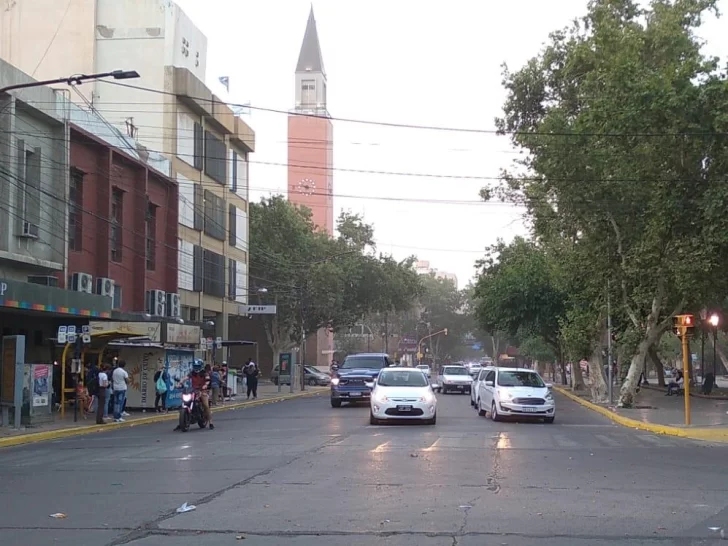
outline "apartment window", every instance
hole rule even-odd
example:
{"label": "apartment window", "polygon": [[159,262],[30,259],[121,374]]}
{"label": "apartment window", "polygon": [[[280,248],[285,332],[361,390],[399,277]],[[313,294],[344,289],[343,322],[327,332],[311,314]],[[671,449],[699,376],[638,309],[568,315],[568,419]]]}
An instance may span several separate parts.
{"label": "apartment window", "polygon": [[209,295],[222,298],[225,296],[225,257],[209,250],[203,249],[203,292]]}
{"label": "apartment window", "polygon": [[224,203],[223,199],[209,190],[204,190],[204,232],[209,236],[224,242],[226,236],[225,229],[225,216]]}
{"label": "apartment window", "polygon": [[194,123],[193,132],[193,152],[194,156],[193,165],[195,169],[202,171],[203,169],[204,155],[204,151],[203,130],[201,124],[197,123]]}
{"label": "apartment window", "polygon": [[231,300],[235,300],[237,293],[236,295],[237,284],[236,280],[237,272],[236,261],[232,259],[228,259],[228,298]]}
{"label": "apartment window", "polygon": [[248,303],[248,276],[247,263],[240,261],[236,261],[236,272],[235,276],[236,294],[235,300],[239,303]]}
{"label": "apartment window", "polygon": [[237,216],[237,210],[234,205],[230,204],[229,207],[228,229],[229,241],[229,246],[236,246],[237,230],[236,226]]}
{"label": "apartment window", "polygon": [[302,80],[302,90],[301,99],[302,105],[309,106],[316,104],[316,99],[315,80]]}
{"label": "apartment window", "polygon": [[236,151],[230,150],[230,157],[231,173],[229,187],[230,191],[237,192],[238,188],[238,162],[237,164],[238,156]]}
{"label": "apartment window", "polygon": [[248,216],[245,210],[241,209],[236,209],[235,232],[235,244],[236,248],[246,251],[248,251]]}
{"label": "apartment window", "polygon": [[195,122],[193,117],[188,114],[180,111],[177,116],[177,133],[176,137],[177,145],[177,151],[176,156],[189,165],[195,166]]}
{"label": "apartment window", "polygon": [[41,148],[35,148],[27,151],[24,140],[18,140],[18,166],[20,170],[20,177],[17,194],[17,209],[23,213],[18,216],[18,235],[35,238],[39,236],[41,191]]}
{"label": "apartment window", "polygon": [[195,245],[193,248],[193,291],[200,292],[203,290],[204,284],[204,253],[202,247]]}
{"label": "apartment window", "polygon": [[204,219],[205,211],[205,193],[202,184],[197,184],[194,186],[193,205],[193,228],[198,231],[204,231],[205,217]]}
{"label": "apartment window", "polygon": [[227,176],[227,151],[224,141],[218,138],[211,132],[205,130],[205,173],[213,179],[221,184],[226,184]]}
{"label": "apartment window", "polygon": [[154,271],[156,266],[156,250],[157,206],[148,202],[146,216],[146,270],[150,271]]}
{"label": "apartment window", "polygon": [[84,173],[77,169],[72,168],[70,172],[69,199],[68,234],[69,250],[74,251],[82,251],[82,235],[83,183]]}
{"label": "apartment window", "polygon": [[122,231],[123,217],[123,205],[124,193],[120,188],[112,187],[111,206],[110,229],[110,247],[111,261],[118,262],[122,262],[123,235]]}
{"label": "apartment window", "polygon": [[178,220],[181,225],[194,229],[195,225],[195,210],[194,206],[195,202],[195,186],[193,182],[182,175],[178,174],[177,177],[179,198],[178,213]]}
{"label": "apartment window", "polygon": [[195,272],[194,253],[194,246],[192,243],[178,239],[178,287],[184,290],[193,291],[194,287],[194,276]]}
{"label": "apartment window", "polygon": [[114,286],[114,292],[112,302],[112,309],[122,309],[122,287],[116,283]]}

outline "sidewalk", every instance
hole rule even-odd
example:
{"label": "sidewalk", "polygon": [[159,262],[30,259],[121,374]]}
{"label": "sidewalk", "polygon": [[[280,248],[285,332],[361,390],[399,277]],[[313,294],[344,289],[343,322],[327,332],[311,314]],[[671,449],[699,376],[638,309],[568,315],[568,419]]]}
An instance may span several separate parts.
{"label": "sidewalk", "polygon": [[[86,420],[79,414],[77,422],[73,421],[73,407],[66,411],[65,419],[61,419],[59,412],[54,414],[54,422],[31,428],[24,427],[19,430],[8,427],[0,427],[0,448],[71,436],[103,431],[115,428],[136,426],[169,420],[179,419],[177,410],[164,414],[159,414],[152,410],[140,411],[130,411],[131,415],[125,418],[126,422],[117,424],[112,422],[102,425],[97,425],[95,421],[95,415],[88,415]],[[271,383],[260,383],[258,390],[258,400],[247,400],[244,392],[239,391],[237,397],[213,407],[214,412],[261,405],[289,399],[315,395],[327,391],[327,387],[313,387],[307,386],[305,391],[291,394],[289,386],[282,386],[280,394],[277,387]]]}

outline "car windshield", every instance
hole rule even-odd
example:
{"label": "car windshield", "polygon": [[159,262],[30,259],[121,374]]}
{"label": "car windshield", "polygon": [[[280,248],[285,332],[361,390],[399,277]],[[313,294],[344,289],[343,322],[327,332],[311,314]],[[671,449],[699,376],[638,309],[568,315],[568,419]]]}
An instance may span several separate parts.
{"label": "car windshield", "polygon": [[443,371],[443,375],[469,375],[468,371],[465,367],[459,366],[446,366]]}
{"label": "car windshield", "polygon": [[498,375],[498,385],[505,387],[546,387],[540,376],[537,373],[525,371],[501,371]]}
{"label": "car windshield", "polygon": [[321,372],[315,368],[314,368],[310,366],[306,366],[305,369],[308,373],[317,375],[321,374]]}
{"label": "car windshield", "polygon": [[379,386],[394,387],[426,387],[428,384],[426,379],[423,373],[418,371],[383,371],[379,376],[377,383]]}
{"label": "car windshield", "polygon": [[358,357],[348,358],[348,356],[340,367],[340,369],[381,369],[385,367],[385,362],[383,357]]}

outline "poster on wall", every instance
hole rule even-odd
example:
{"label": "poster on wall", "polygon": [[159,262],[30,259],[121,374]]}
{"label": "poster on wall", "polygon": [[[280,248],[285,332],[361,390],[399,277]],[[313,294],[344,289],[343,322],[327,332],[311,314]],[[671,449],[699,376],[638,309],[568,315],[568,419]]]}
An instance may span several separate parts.
{"label": "poster on wall", "polygon": [[43,365],[37,364],[33,366],[33,389],[32,404],[34,407],[47,406],[49,402],[49,393],[50,389],[49,385],[50,377],[50,365]]}
{"label": "poster on wall", "polygon": [[177,385],[181,379],[187,376],[191,371],[194,358],[194,353],[191,351],[167,351],[167,358],[168,372],[173,386],[167,395],[167,408],[171,409],[181,406],[181,401],[182,389],[178,389]]}
{"label": "poster on wall", "polygon": [[119,353],[119,359],[126,361],[126,370],[129,375],[129,383],[127,393],[127,407],[132,408],[154,408],[155,392],[154,374],[165,366],[165,352],[164,348],[148,347],[123,347]]}

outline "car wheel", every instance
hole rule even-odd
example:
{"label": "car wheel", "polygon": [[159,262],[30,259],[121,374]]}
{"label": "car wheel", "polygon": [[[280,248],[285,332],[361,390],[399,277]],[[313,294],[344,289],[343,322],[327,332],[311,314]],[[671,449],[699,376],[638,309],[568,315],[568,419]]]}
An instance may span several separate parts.
{"label": "car wheel", "polygon": [[331,402],[331,406],[334,408],[340,408],[342,404],[342,401],[339,399],[333,399],[332,397]]}
{"label": "car wheel", "polygon": [[370,412],[370,425],[377,425],[379,424],[379,420],[378,419],[374,417],[373,413]]}
{"label": "car wheel", "polygon": [[427,424],[430,425],[436,425],[436,419],[437,421],[436,413],[431,419],[427,421]]}
{"label": "car wheel", "polygon": [[477,407],[479,416],[483,417],[486,416],[486,412],[482,407],[482,405],[480,399],[477,402]]}
{"label": "car wheel", "polygon": [[555,417],[556,416],[551,416],[553,417],[548,417],[544,419],[544,422],[548,424],[550,424],[554,423]]}
{"label": "car wheel", "polygon": [[276,377],[275,376],[272,380],[272,381],[274,385],[278,385],[278,378]]}
{"label": "car wheel", "polygon": [[501,419],[500,415],[498,414],[496,405],[494,401],[493,402],[491,408],[491,419],[494,421],[500,421]]}
{"label": "car wheel", "polygon": [[317,382],[315,378],[310,378],[308,381],[308,385],[311,386],[316,386],[317,384]]}

